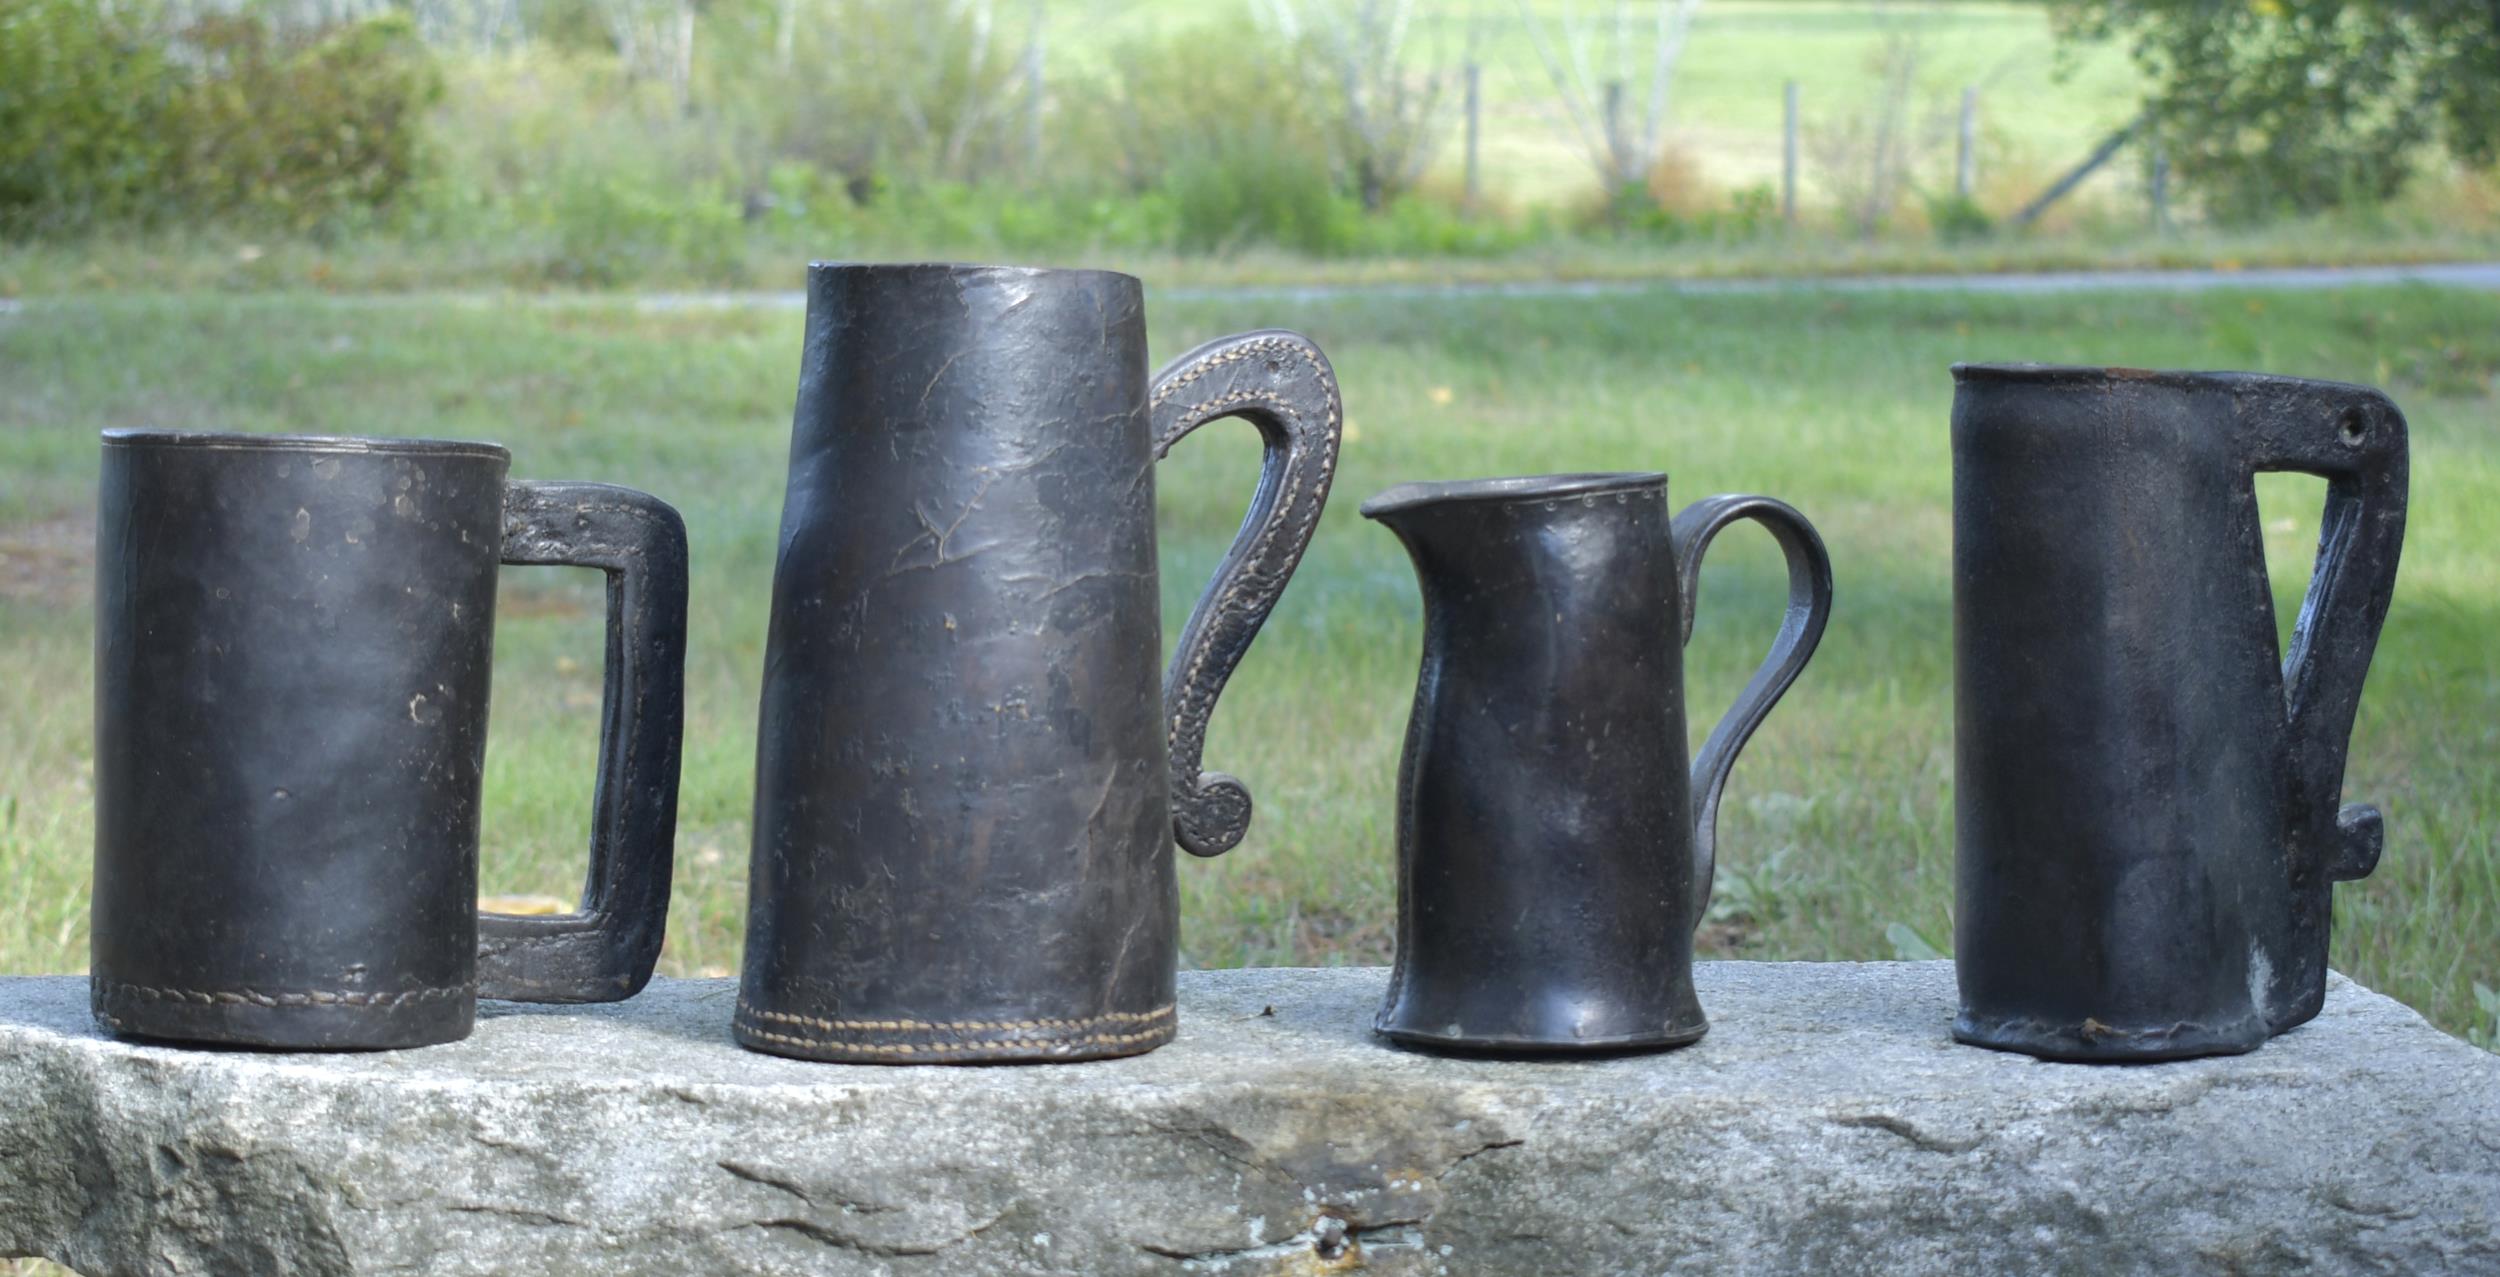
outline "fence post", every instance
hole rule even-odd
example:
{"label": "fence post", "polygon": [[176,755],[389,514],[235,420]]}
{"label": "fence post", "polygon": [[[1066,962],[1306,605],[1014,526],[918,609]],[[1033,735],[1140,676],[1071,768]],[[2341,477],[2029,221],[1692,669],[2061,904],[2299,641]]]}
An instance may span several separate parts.
{"label": "fence post", "polygon": [[1479,147],[1480,141],[1480,91],[1481,65],[1471,60],[1464,67],[1465,151],[1464,158],[1464,208],[1471,212],[1477,208],[1480,197]]}
{"label": "fence post", "polygon": [[1799,158],[1799,85],[1794,79],[1785,82],[1784,91],[1781,214],[1784,221],[1793,225],[1796,219],[1796,204]]}
{"label": "fence post", "polygon": [[2155,233],[2167,233],[2171,228],[2168,206],[2168,193],[2170,166],[2165,146],[2157,129],[2152,138],[2151,170],[2149,188],[2152,224]]}
{"label": "fence post", "polygon": [[1961,97],[1956,172],[1956,195],[1967,203],[1974,195],[1976,179],[1977,109],[1978,89],[1974,86],[1965,86]]}

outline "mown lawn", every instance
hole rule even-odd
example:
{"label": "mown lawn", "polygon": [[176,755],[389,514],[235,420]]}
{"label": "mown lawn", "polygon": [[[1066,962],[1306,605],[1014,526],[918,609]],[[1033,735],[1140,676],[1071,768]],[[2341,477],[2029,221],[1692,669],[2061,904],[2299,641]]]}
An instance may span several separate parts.
{"label": "mown lawn", "polygon": [[[1342,372],[1350,418],[1336,499],[1302,572],[1218,712],[1207,761],[1250,782],[1261,812],[1247,843],[1221,861],[1183,865],[1186,960],[1198,966],[1379,961],[1392,926],[1391,791],[1419,644],[1415,583],[1392,536],[1355,516],[1358,499],[1397,480],[1605,468],[1665,468],[1681,497],[1750,489],[1787,497],[1819,522],[1837,565],[1839,606],[1819,658],[1736,768],[1723,823],[1720,900],[1707,951],[1761,958],[1883,958],[1950,940],[1951,830],[1948,363],[2000,358],[2258,368],[2372,381],[2389,387],[2413,419],[2413,515],[2401,581],[2354,742],[2347,794],[2385,807],[2388,854],[2373,880],[2339,891],[2335,965],[2419,1006],[2450,1031],[2479,1029],[2472,985],[2500,985],[2500,784],[2492,769],[2500,687],[2487,653],[2500,610],[2500,420],[2489,384],[2500,363],[2500,297],[2411,289],[2305,294],[2003,298],[1815,294],[1155,302],[1155,349],[1168,355],[1227,329],[1283,323],[1315,334]],[[523,477],[589,477],[646,487],[678,503],[690,526],[696,575],[676,904],[665,965],[672,973],[727,973],[739,962],[755,700],[801,318],[781,310],[640,310],[628,300],[536,303],[192,298],[31,303],[0,327],[0,965],[0,971],[82,970],[91,830],[89,561],[97,429],[112,425],[441,434],[507,441]],[[566,894],[578,879],[598,708],[599,599],[586,574],[530,568],[506,576],[485,821],[489,891]],[[1256,459],[1251,429],[1205,430],[1162,469],[1168,635],[1233,531]],[[1742,681],[1769,635],[1783,583],[1769,539],[1739,532],[1713,553],[1691,654],[1697,734]],[[2270,476],[2261,490],[2286,625],[2307,569],[2319,489],[2312,480]]]}

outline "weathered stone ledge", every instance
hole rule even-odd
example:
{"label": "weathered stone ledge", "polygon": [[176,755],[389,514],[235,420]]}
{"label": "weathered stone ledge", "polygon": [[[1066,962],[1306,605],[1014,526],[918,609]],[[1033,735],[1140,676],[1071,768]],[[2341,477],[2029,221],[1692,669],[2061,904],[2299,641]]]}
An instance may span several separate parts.
{"label": "weathered stone ledge", "polygon": [[669,980],[617,1007],[489,1007],[471,1041],[404,1053],[317,1057],[131,1047],[98,1034],[82,978],[0,979],[0,1254],[48,1255],[91,1274],[439,1274],[1296,1273],[1809,1273],[2500,1272],[2500,1060],[2439,1033],[2401,1005],[2338,978],[2321,1018],[2247,1057],[2116,1068],[2051,1064],[1952,1044],[1949,964],[1702,964],[1697,983],[1716,1028],[1699,1046],[1668,1054],[1556,1063],[1443,1059],[1387,1048],[1366,1030],[1383,984],[1378,970],[1268,970],[1185,974],[1179,1041],[1144,1058],[1057,1067],[888,1069],[811,1064],[746,1053],[730,1043],[731,983]]}

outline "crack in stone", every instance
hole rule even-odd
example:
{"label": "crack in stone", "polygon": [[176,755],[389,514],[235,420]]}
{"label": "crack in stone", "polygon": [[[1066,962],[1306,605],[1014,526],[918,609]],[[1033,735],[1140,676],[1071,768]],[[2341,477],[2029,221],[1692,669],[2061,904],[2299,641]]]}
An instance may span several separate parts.
{"label": "crack in stone", "polygon": [[1444,1179],[1460,1166],[1482,1155],[1501,1150],[1519,1147],[1525,1144],[1525,1138],[1490,1141],[1453,1159],[1435,1179]]}
{"label": "crack in stone", "polygon": [[721,1170],[740,1180],[777,1190],[795,1197],[811,1206],[816,1204],[813,1195],[795,1180],[733,1161],[722,1160],[715,1163]]}
{"label": "crack in stone", "polygon": [[1898,1137],[1919,1149],[1939,1154],[1956,1155],[1970,1151],[1986,1141],[1985,1133],[1964,1138],[1945,1137],[1925,1131],[1907,1119],[1893,1114],[1876,1113],[1841,1116],[1830,1119],[1833,1124],[1844,1128],[1878,1130]]}
{"label": "crack in stone", "polygon": [[935,1241],[875,1242],[814,1221],[787,1218],[759,1220],[740,1226],[771,1232],[789,1232],[823,1245],[880,1258],[894,1258],[938,1255],[959,1244],[981,1235],[1005,1217],[1003,1211],[949,1237]]}
{"label": "crack in stone", "polygon": [[454,1213],[491,1215],[543,1227],[589,1228],[587,1222],[540,1210],[489,1203],[445,1203],[441,1209]]}

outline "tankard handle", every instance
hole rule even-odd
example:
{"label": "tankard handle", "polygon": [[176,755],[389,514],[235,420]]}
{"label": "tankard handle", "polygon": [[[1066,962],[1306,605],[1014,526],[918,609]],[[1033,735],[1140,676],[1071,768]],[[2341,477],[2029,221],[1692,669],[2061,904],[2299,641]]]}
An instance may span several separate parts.
{"label": "tankard handle", "polygon": [[2291,952],[2280,957],[2267,1017],[2277,1026],[2301,1022],[2322,1002],[2331,883],[2364,878],[2375,868],[2384,843],[2381,814],[2368,804],[2339,805],[2349,739],[2367,671],[2394,588],[2407,508],[2408,443],[2405,417],[2385,395],[2368,387],[2281,377],[2250,376],[2234,380],[2231,408],[2245,432],[2246,462],[2253,471],[2298,471],[2327,479],[2327,493],[2313,573],[2282,665],[2289,767],[2288,860],[2293,907]]}
{"label": "tankard handle", "polygon": [[608,599],[602,725],[587,879],[579,912],[542,917],[481,913],[479,965],[481,997],[542,1002],[600,1002],[628,999],[648,984],[662,944],[670,893],[682,727],[688,568],[684,525],[674,508],[633,489],[596,483],[511,481],[505,489],[503,564],[596,567],[606,574]]}
{"label": "tankard handle", "polygon": [[1672,557],[1677,565],[1683,629],[1678,642],[1689,643],[1693,630],[1702,558],[1717,533],[1740,519],[1753,519],[1772,533],[1785,556],[1789,577],[1789,600],[1770,651],[1728,713],[1713,727],[1691,768],[1690,784],[1694,805],[1694,927],[1706,914],[1715,867],[1715,824],[1723,788],[1736,757],[1810,659],[1828,622],[1834,590],[1827,549],[1811,523],[1793,507],[1767,496],[1721,495],[1697,500],[1675,516],[1671,524]]}
{"label": "tankard handle", "polygon": [[1216,856],[1238,844],[1248,827],[1253,805],[1247,788],[1233,776],[1200,770],[1208,724],[1220,693],[1294,572],[1316,528],[1333,479],[1344,413],[1330,363],[1309,338],[1285,330],[1261,330],[1210,341],[1168,364],[1154,379],[1149,402],[1155,456],[1159,461],[1180,440],[1208,421],[1239,416],[1256,425],[1265,443],[1262,469],[1243,524],[1180,634],[1164,683],[1174,830],[1179,846],[1196,856]]}

